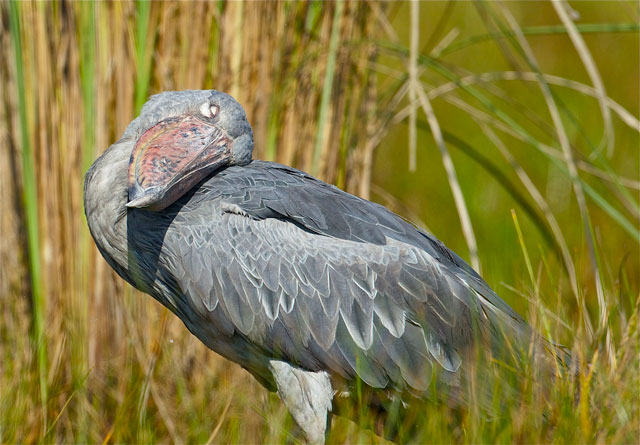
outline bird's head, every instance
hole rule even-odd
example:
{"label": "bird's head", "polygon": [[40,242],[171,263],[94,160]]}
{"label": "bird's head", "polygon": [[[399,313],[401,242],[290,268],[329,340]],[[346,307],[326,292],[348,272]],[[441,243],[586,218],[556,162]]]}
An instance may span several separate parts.
{"label": "bird's head", "polygon": [[173,203],[209,174],[225,166],[246,164],[251,161],[253,146],[253,133],[242,106],[231,96],[214,90],[166,92],[151,97],[143,107],[140,116],[131,123],[124,134],[135,140],[129,163],[128,178],[129,201],[127,207],[161,210]]}

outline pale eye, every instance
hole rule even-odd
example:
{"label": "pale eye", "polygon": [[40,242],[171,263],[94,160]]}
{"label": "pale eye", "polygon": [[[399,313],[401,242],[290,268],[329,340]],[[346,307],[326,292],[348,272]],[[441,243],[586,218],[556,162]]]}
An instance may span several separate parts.
{"label": "pale eye", "polygon": [[206,102],[201,105],[200,110],[201,114],[206,117],[211,118],[215,117],[218,114],[219,108],[217,105],[208,103],[209,102]]}

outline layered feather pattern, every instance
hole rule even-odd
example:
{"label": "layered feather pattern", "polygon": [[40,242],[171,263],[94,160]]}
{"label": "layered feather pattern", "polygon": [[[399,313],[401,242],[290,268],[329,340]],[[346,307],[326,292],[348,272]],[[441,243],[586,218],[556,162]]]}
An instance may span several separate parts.
{"label": "layered feather pattern", "polygon": [[[166,227],[161,246],[162,259],[154,279],[173,284],[168,292],[179,293],[193,311],[186,315],[226,325],[225,333],[246,339],[238,345],[254,344],[265,359],[283,359],[311,370],[325,370],[348,379],[358,376],[371,387],[426,391],[434,373],[457,373],[463,364],[463,351],[471,343],[474,322],[489,335],[496,335],[506,327],[524,332],[527,324],[496,295],[469,266],[434,237],[415,228],[385,208],[343,192],[292,168],[255,160],[248,165],[220,171],[162,213]],[[129,241],[143,251],[148,235],[156,232],[149,227],[159,223],[159,214],[135,210],[129,217],[129,223],[136,236]],[[193,330],[204,342],[215,347],[216,339],[208,338],[223,331]]]}

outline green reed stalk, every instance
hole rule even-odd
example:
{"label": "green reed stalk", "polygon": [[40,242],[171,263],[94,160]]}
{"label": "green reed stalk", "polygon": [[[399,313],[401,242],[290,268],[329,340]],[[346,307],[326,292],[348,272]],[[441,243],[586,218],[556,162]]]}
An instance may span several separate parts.
{"label": "green reed stalk", "polygon": [[36,353],[44,429],[43,434],[47,429],[47,357],[43,321],[45,310],[45,305],[40,260],[40,248],[38,218],[38,199],[36,187],[35,166],[33,159],[27,119],[20,21],[20,5],[16,2],[9,2],[9,19],[14,51],[18,99],[18,104],[22,149],[23,202],[27,234],[29,271],[30,277],[33,319],[32,324],[32,335]]}
{"label": "green reed stalk", "polygon": [[79,48],[81,52],[80,68],[84,113],[84,143],[82,157],[82,169],[83,173],[87,171],[93,161],[95,137],[95,117],[96,113],[95,106],[95,93],[94,89],[95,67],[96,28],[95,19],[95,2],[91,2],[83,4],[79,15],[80,27],[82,33],[79,39]]}
{"label": "green reed stalk", "polygon": [[[636,32],[640,31],[640,25],[633,23],[607,24],[594,23],[590,24],[576,24],[577,30],[581,33],[613,33]],[[441,57],[465,48],[471,45],[497,39],[513,37],[515,33],[511,31],[501,33],[490,33],[469,37],[451,45],[444,49],[439,55]],[[563,25],[552,25],[548,26],[525,27],[521,29],[524,35],[542,35],[567,34],[569,30]]]}
{"label": "green reed stalk", "polygon": [[[75,439],[79,442],[86,442],[89,428],[86,405],[87,401],[84,383],[89,372],[88,355],[88,340],[89,336],[88,305],[90,290],[88,277],[90,257],[90,244],[87,226],[83,221],[78,248],[77,279],[74,306],[76,321],[74,328],[74,337],[71,342],[72,348],[71,366],[73,382],[77,392],[77,418],[75,427],[77,432]],[[80,72],[83,106],[83,123],[82,171],[84,175],[93,161],[94,153],[96,120],[95,99],[95,77],[96,45],[95,2],[88,2],[79,4],[78,17],[78,27],[82,33],[78,36],[78,46],[80,53]]]}
{"label": "green reed stalk", "polygon": [[147,0],[138,0],[136,4],[137,17],[136,18],[136,57],[137,73],[135,93],[135,115],[139,113],[147,97],[151,70],[151,57],[152,51],[148,45],[148,32],[150,13],[151,2]]}
{"label": "green reed stalk", "polygon": [[329,46],[328,58],[323,87],[318,117],[318,122],[313,154],[311,170],[312,175],[316,176],[319,174],[320,160],[324,139],[324,127],[326,123],[327,115],[332,91],[338,45],[338,41],[340,30],[343,5],[342,0],[336,0]]}
{"label": "green reed stalk", "polygon": [[238,97],[240,92],[240,80],[243,45],[243,36],[244,6],[244,2],[238,2],[235,6],[235,14],[233,18],[234,21],[233,50],[231,58],[231,64],[232,80],[230,93],[234,97]]}

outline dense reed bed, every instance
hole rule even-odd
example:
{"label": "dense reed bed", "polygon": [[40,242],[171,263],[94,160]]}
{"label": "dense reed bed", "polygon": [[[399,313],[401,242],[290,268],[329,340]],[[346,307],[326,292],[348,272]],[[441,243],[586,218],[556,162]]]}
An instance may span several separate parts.
{"label": "dense reed bed", "polygon": [[[542,334],[567,345],[581,362],[579,379],[558,379],[545,399],[534,396],[535,375],[523,382],[525,398],[501,409],[500,419],[488,421],[473,406],[461,413],[428,402],[394,422],[402,440],[418,442],[633,442],[638,436],[640,371],[638,318],[640,281],[640,222],[638,12],[634,2],[568,2],[477,2],[384,3],[378,2],[3,2],[0,11],[0,291],[0,443],[17,442],[282,442],[291,439],[292,422],[281,403],[239,368],[204,348],[176,319],[152,299],[126,286],[101,259],[89,236],[82,210],[82,177],[94,158],[119,137],[149,95],[163,90],[213,88],[231,93],[244,105],[255,133],[255,157],[297,166],[352,193],[381,202],[417,224],[425,226],[484,273],[488,282]],[[371,432],[376,418],[356,405],[354,421],[335,419],[330,442],[382,442]]]}

